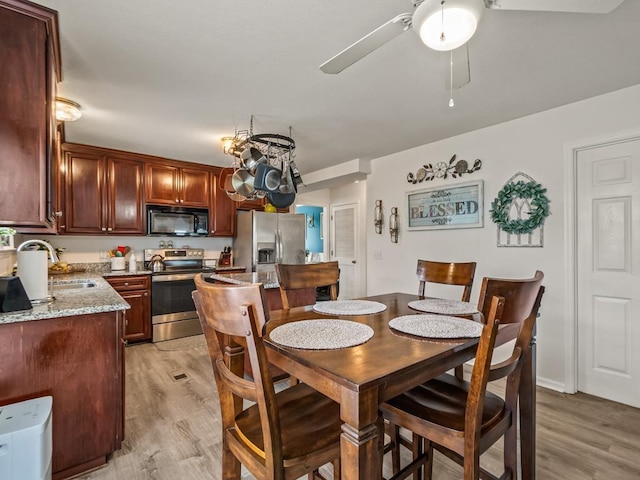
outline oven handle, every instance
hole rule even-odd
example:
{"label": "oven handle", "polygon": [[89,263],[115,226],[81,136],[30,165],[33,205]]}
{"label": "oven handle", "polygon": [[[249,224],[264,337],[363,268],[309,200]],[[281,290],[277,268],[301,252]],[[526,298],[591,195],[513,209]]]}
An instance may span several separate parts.
{"label": "oven handle", "polygon": [[193,279],[198,275],[200,275],[200,272],[196,273],[189,273],[170,275],[152,275],[152,283],[159,282],[164,282],[177,281]]}

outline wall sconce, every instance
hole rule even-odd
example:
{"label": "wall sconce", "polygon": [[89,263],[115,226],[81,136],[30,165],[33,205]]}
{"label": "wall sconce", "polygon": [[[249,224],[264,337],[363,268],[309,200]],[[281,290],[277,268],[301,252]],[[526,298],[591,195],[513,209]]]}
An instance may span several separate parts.
{"label": "wall sconce", "polygon": [[77,120],[82,116],[80,104],[67,99],[59,97],[56,97],[55,102],[55,116],[57,121],[73,121]]}
{"label": "wall sconce", "polygon": [[391,238],[392,243],[398,243],[398,229],[399,231],[398,222],[398,218],[397,207],[391,207],[391,213],[389,221],[389,230]]}
{"label": "wall sconce", "polygon": [[374,216],[374,220],[375,232],[378,234],[382,234],[383,220],[383,215],[382,200],[375,200]]}

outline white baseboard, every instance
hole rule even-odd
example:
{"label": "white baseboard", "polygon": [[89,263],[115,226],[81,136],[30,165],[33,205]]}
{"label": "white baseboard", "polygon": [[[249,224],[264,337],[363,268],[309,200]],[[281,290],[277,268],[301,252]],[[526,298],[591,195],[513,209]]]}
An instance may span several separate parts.
{"label": "white baseboard", "polygon": [[559,392],[566,393],[565,383],[555,381],[540,377],[537,377],[536,382],[537,386],[538,386]]}

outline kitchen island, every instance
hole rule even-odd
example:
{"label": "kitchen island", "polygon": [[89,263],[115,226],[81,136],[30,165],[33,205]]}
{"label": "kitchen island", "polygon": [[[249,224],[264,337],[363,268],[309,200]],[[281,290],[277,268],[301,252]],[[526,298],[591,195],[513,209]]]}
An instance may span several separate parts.
{"label": "kitchen island", "polygon": [[54,301],[47,305],[41,305],[29,310],[0,314],[0,350],[3,354],[3,361],[0,365],[0,406],[47,395],[53,396],[53,452],[52,467],[54,480],[68,478],[106,463],[107,456],[120,448],[124,433],[124,311],[130,307],[100,275],[87,273],[59,275],[53,288]]}
{"label": "kitchen island", "polygon": [[[262,283],[264,287],[269,310],[282,310],[282,303],[278,280],[275,272],[254,272],[252,273],[229,273],[231,274],[215,273],[210,275],[210,279],[216,283],[247,284]],[[316,301],[316,290],[312,288],[290,292],[289,296],[291,306],[313,305]]]}

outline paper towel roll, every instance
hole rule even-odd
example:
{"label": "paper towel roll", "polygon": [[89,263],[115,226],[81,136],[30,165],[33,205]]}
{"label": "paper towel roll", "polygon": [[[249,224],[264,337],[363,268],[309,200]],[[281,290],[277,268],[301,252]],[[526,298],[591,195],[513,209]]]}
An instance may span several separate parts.
{"label": "paper towel roll", "polygon": [[45,299],[48,295],[48,252],[43,250],[37,250],[33,251],[25,250],[17,252],[17,275],[20,279],[30,300],[38,300]]}

